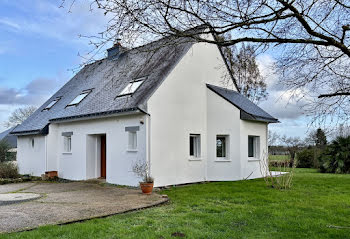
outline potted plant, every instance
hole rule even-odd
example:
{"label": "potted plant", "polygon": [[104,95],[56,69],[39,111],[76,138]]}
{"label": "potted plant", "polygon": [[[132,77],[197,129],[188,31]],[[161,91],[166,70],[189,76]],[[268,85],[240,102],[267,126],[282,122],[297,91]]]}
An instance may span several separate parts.
{"label": "potted plant", "polygon": [[153,189],[154,181],[154,180],[150,175],[149,165],[147,161],[145,160],[139,160],[134,163],[132,167],[132,171],[141,178],[142,178],[143,181],[140,182],[140,186],[143,193],[146,194],[151,194]]}

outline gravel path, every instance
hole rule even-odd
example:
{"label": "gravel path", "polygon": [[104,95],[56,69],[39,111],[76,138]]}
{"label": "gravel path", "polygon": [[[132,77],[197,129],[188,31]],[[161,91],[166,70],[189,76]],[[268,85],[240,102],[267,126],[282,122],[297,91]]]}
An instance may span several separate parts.
{"label": "gravel path", "polygon": [[39,199],[32,201],[8,205],[0,205],[0,233],[19,231],[35,228],[42,225],[55,224],[59,224],[106,216],[157,205],[166,202],[168,198],[162,198],[160,194],[145,195],[141,194],[139,189],[131,189],[112,186],[101,186],[103,185],[84,182],[60,183],[28,183],[0,185],[0,193],[20,191],[22,193],[35,193],[43,196]]}

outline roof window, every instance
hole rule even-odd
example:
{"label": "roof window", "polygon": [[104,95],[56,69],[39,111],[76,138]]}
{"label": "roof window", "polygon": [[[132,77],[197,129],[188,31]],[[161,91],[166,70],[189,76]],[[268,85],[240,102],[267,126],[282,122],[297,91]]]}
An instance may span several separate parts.
{"label": "roof window", "polygon": [[49,110],[62,98],[60,97],[59,97],[55,99],[50,102],[43,110]]}
{"label": "roof window", "polygon": [[145,77],[141,77],[143,78],[140,78],[132,82],[129,82],[128,84],[117,97],[125,96],[126,95],[130,95],[132,94],[139,88],[146,78]]}
{"label": "roof window", "polygon": [[83,100],[91,93],[92,89],[88,89],[90,90],[84,90],[83,92],[73,99],[73,101],[67,105],[68,106],[66,107],[71,106],[77,105]]}

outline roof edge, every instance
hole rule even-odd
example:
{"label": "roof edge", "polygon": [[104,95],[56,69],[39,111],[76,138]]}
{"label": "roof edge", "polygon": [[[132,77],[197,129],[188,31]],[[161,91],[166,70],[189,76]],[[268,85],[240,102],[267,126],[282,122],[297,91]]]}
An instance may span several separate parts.
{"label": "roof edge", "polygon": [[142,110],[138,107],[131,107],[133,108],[129,108],[117,110],[107,111],[80,115],[63,117],[50,119],[49,122],[54,123],[62,122],[75,121],[83,120],[96,119],[102,118],[111,117],[115,115],[126,115],[132,113],[142,113],[147,114],[146,112]]}
{"label": "roof edge", "polygon": [[[240,111],[241,112],[240,117],[241,120],[245,120],[254,121],[272,123],[279,123],[278,119],[274,118],[270,118],[258,116],[253,115],[245,111],[240,107],[227,99],[213,88],[215,87],[219,87],[210,84],[206,84],[207,88],[211,90],[218,95],[231,104],[238,108]],[[240,94],[239,91],[238,93]],[[229,90],[228,88],[227,90]],[[243,111],[243,115],[242,113]]]}

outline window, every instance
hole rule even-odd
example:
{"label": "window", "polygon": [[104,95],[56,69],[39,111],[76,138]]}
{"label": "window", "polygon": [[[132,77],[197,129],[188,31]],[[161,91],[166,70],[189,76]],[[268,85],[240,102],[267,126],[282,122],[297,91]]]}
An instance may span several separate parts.
{"label": "window", "polygon": [[128,134],[128,150],[137,150],[137,132],[135,131],[129,131]]}
{"label": "window", "polygon": [[200,144],[200,135],[198,134],[190,134],[190,156],[192,157],[199,158],[201,154],[200,153],[201,149]]}
{"label": "window", "polygon": [[34,138],[31,138],[31,145],[33,149],[35,145],[35,141]]}
{"label": "window", "polygon": [[51,103],[46,106],[43,110],[49,110],[62,98],[60,97],[57,98],[52,101],[51,102]]}
{"label": "window", "polygon": [[141,85],[144,81],[145,77],[141,78],[132,82],[128,83],[128,84],[123,90],[117,97],[133,94]]}
{"label": "window", "polygon": [[68,106],[72,106],[77,105],[90,94],[92,90],[90,89],[91,90],[86,90],[81,93],[81,94],[74,98],[72,102],[67,105]]}
{"label": "window", "polygon": [[216,139],[216,157],[219,158],[226,158],[227,156],[228,137],[229,136],[217,136]]}
{"label": "window", "polygon": [[71,141],[72,143],[71,139],[71,136],[64,136],[64,152],[69,153],[71,152]]}
{"label": "window", "polygon": [[260,137],[256,136],[248,136],[248,157],[259,158]]}

